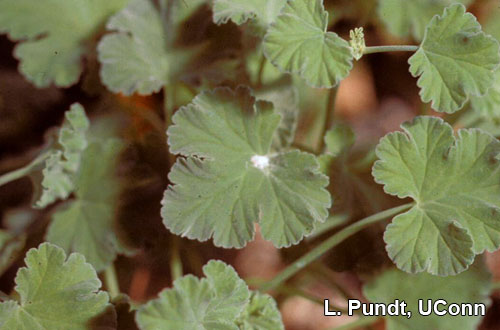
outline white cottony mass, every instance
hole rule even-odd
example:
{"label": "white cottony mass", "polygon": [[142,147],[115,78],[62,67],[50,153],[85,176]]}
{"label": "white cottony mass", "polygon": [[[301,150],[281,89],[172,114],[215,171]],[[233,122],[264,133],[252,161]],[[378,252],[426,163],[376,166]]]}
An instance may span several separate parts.
{"label": "white cottony mass", "polygon": [[257,168],[262,170],[266,169],[269,165],[269,161],[270,161],[268,156],[254,155],[251,159],[252,164]]}

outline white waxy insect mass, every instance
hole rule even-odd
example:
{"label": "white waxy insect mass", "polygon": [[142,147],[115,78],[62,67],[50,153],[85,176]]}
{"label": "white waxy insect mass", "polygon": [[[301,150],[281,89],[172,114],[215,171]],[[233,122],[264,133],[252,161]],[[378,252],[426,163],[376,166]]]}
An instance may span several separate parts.
{"label": "white waxy insect mass", "polygon": [[270,161],[269,157],[268,156],[254,155],[251,159],[252,164],[257,168],[261,170],[263,170],[269,167]]}

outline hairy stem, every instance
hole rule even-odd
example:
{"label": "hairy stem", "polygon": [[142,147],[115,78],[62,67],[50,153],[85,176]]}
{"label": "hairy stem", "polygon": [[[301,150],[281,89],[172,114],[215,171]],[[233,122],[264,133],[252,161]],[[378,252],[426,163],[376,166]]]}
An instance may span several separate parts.
{"label": "hairy stem", "polygon": [[0,176],[0,186],[4,185],[28,175],[37,168],[37,166],[46,160],[50,156],[50,152],[45,152],[37,157],[31,162],[25,166],[13,171],[4,174]]}
{"label": "hairy stem", "polygon": [[325,145],[324,137],[326,133],[330,127],[334,116],[335,107],[335,103],[337,95],[338,90],[338,86],[337,86],[329,90],[329,92],[328,99],[326,104],[325,113],[325,117],[321,134],[320,139],[318,150],[318,153],[322,153]]}
{"label": "hairy stem", "polygon": [[105,281],[106,287],[111,299],[113,299],[117,297],[120,293],[120,291],[118,281],[114,264],[112,264],[106,268],[104,272]]}
{"label": "hairy stem", "polygon": [[364,54],[369,54],[385,52],[414,52],[418,50],[420,46],[408,45],[392,45],[390,46],[380,46],[366,47],[363,53]]}
{"label": "hairy stem", "polygon": [[290,265],[284,270],[270,281],[259,287],[259,290],[263,292],[271,290],[275,288],[305,267],[320,257],[325,253],[342,242],[349,237],[372,224],[396,215],[411,208],[414,204],[413,202],[407,204],[401,205],[375,214],[358,221],[343,229],[321,243],[313,249]]}

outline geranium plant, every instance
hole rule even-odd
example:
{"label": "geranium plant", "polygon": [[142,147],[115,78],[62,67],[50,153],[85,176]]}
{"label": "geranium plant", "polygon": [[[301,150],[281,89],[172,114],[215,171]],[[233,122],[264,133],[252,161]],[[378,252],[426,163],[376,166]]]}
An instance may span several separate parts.
{"label": "geranium plant", "polygon": [[[58,94],[53,111],[61,120],[58,127],[43,122],[44,139],[2,155],[8,164],[0,178],[1,197],[18,191],[16,201],[0,203],[4,215],[0,235],[0,268],[4,292],[0,297],[0,329],[267,329],[302,328],[286,318],[285,307],[293,295],[319,305],[317,319],[330,318],[327,311],[336,310],[345,316],[331,323],[345,329],[375,325],[389,329],[477,329],[484,315],[454,314],[451,306],[446,316],[423,314],[419,301],[436,300],[490,306],[495,284],[483,256],[500,248],[500,35],[500,12],[495,1],[413,0],[328,1],[318,0],[0,0],[0,32],[6,35],[27,89]],[[363,116],[338,111],[342,90],[358,68],[380,65],[372,80],[388,79],[414,107],[402,121],[395,115],[390,131],[379,131],[364,140]],[[343,304],[355,299],[365,304],[404,301],[412,314],[371,314],[361,309],[349,318]],[[250,245],[267,247],[278,260],[273,264],[257,262],[241,267]],[[394,82],[389,68],[393,62],[407,70],[404,82]],[[0,110],[9,113],[9,87],[6,81],[0,81],[0,99],[7,100]],[[350,101],[364,95],[351,83]],[[328,287],[323,295],[312,287]],[[266,276],[247,270],[260,269]],[[371,264],[362,254],[373,256]]]}

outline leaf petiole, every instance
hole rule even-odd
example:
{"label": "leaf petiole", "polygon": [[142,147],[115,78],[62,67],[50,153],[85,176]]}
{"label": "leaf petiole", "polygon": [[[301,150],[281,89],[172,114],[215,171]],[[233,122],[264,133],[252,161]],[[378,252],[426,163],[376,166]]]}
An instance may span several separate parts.
{"label": "leaf petiole", "polygon": [[334,117],[335,108],[335,104],[338,92],[338,86],[329,89],[328,98],[326,104],[324,119],[323,125],[323,129],[321,133],[318,150],[318,153],[323,153],[325,146],[325,135],[328,130],[331,126],[331,123]]}
{"label": "leaf petiole", "polygon": [[289,278],[320,257],[325,253],[342,242],[349,237],[370,225],[396,215],[411,208],[414,204],[414,202],[404,204],[372,215],[352,224],[338,232],[317,246],[312,250],[294,262],[274,278],[260,287],[258,291],[265,292],[274,289]]}
{"label": "leaf petiole", "polygon": [[172,281],[174,281],[183,276],[183,270],[182,261],[180,257],[180,251],[179,246],[181,242],[180,243],[180,239],[178,236],[174,236],[173,238],[171,255],[170,266]]}
{"label": "leaf petiole", "polygon": [[420,46],[410,45],[390,45],[388,46],[378,46],[366,47],[364,50],[363,54],[369,54],[385,52],[414,52],[418,50]]}
{"label": "leaf petiole", "polygon": [[0,176],[0,186],[4,185],[28,175],[37,168],[38,165],[42,163],[50,156],[51,152],[45,152],[36,158],[25,166],[13,171],[4,174]]}
{"label": "leaf petiole", "polygon": [[113,299],[117,297],[120,293],[120,291],[118,281],[114,264],[112,264],[106,268],[104,272],[105,281],[106,287],[111,299]]}

